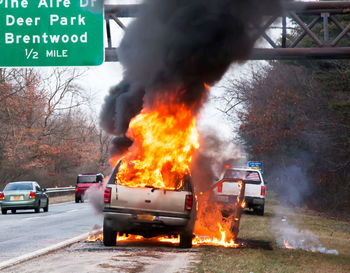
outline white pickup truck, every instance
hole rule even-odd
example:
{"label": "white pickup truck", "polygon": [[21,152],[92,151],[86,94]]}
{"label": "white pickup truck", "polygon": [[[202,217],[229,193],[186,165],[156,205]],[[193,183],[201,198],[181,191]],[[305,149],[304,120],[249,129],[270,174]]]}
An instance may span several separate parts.
{"label": "white pickup truck", "polygon": [[165,236],[180,235],[180,242],[179,246],[183,248],[192,248],[193,229],[195,221],[195,201],[192,190],[191,179],[189,176],[185,178],[184,186],[178,190],[169,190],[147,187],[143,188],[129,187],[118,184],[116,177],[120,163],[118,163],[113,172],[105,189],[104,196],[104,221],[103,225],[104,245],[109,246],[114,246],[117,242],[117,233],[122,234],[126,234],[141,235],[146,238],[158,236]]}
{"label": "white pickup truck", "polygon": [[217,202],[223,204],[225,208],[229,208],[235,204],[236,199],[240,192],[238,180],[242,180],[245,184],[245,197],[246,207],[254,210],[255,214],[262,216],[264,215],[265,193],[265,186],[263,178],[260,171],[251,169],[229,168],[224,171],[223,180],[224,182],[219,184],[213,191]]}

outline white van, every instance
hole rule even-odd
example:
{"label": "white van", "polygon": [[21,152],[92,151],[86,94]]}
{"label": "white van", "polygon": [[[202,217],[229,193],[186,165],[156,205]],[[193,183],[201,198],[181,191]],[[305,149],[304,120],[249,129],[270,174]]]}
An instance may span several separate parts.
{"label": "white van", "polygon": [[228,168],[225,172],[223,176],[224,181],[214,188],[214,192],[216,197],[216,201],[223,204],[227,207],[234,206],[235,202],[240,190],[237,180],[242,180],[246,183],[245,192],[245,196],[246,208],[253,209],[256,214],[262,216],[264,215],[265,191],[265,186],[263,178],[260,171],[252,169]]}

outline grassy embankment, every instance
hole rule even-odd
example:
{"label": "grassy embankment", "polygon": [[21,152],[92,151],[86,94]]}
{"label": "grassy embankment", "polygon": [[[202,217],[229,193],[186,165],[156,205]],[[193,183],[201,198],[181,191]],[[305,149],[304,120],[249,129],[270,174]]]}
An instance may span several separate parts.
{"label": "grassy embankment", "polygon": [[[304,272],[350,272],[350,222],[333,220],[315,213],[305,212],[300,209],[293,209],[280,206],[276,198],[268,196],[265,208],[265,215],[262,217],[251,214],[248,212],[243,214],[240,228],[239,239],[247,246],[240,248],[234,249],[218,247],[204,247],[201,252],[200,263],[196,265],[195,272],[252,272],[256,273],[265,272]],[[308,252],[303,250],[285,249],[278,246],[276,239],[274,230],[281,228],[271,224],[273,219],[276,224],[284,218],[289,222],[301,230],[308,230],[318,236],[321,244],[328,249],[337,249],[340,255],[334,255]]]}

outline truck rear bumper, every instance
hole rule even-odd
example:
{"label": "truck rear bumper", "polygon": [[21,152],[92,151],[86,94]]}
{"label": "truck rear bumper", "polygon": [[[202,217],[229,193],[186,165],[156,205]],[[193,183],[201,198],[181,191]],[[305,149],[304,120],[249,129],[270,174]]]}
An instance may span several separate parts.
{"label": "truck rear bumper", "polygon": [[247,204],[252,205],[264,205],[265,200],[264,198],[252,197],[245,197],[245,200]]}
{"label": "truck rear bumper", "polygon": [[130,212],[119,212],[115,209],[104,208],[104,223],[118,232],[154,236],[158,235],[175,233],[183,230],[188,225],[190,218],[186,215],[165,215],[157,213],[137,212],[132,213]]}

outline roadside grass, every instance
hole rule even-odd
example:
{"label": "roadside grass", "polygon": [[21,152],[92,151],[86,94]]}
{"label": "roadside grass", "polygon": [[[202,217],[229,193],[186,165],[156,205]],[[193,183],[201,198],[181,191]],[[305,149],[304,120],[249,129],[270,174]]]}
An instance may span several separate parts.
{"label": "roadside grass", "polygon": [[[307,272],[336,272],[350,272],[350,222],[338,221],[312,214],[312,212],[305,213],[302,209],[292,209],[287,207],[281,206],[275,195],[267,196],[265,208],[265,214],[263,217],[257,216],[249,212],[243,214],[241,221],[239,240],[244,246],[236,249],[219,247],[201,247],[200,262],[196,265],[195,272],[252,272],[256,273],[265,272]],[[335,255],[309,252],[307,251],[281,248],[276,242],[273,223],[280,221],[285,218],[288,219],[288,223],[292,224],[300,230],[308,230],[318,236],[321,244],[328,249],[336,249],[340,255]]]}

